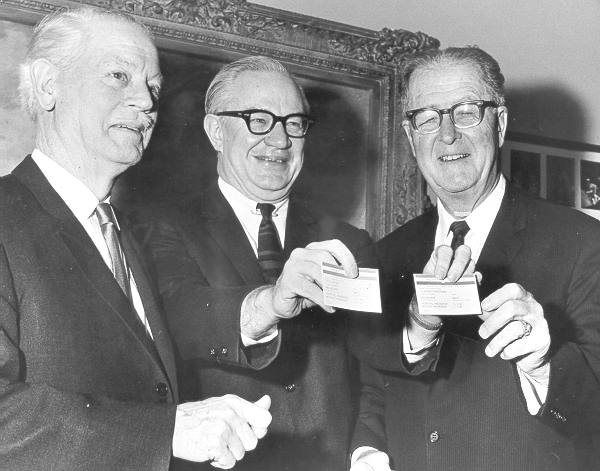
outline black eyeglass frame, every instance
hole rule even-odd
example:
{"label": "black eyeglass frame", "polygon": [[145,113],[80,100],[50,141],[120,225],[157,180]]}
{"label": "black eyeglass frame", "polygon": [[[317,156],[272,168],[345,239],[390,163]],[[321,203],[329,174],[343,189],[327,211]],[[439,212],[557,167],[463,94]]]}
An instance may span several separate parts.
{"label": "black eyeglass frame", "polygon": [[[314,119],[308,115],[301,113],[293,113],[286,116],[278,116],[273,113],[266,110],[256,109],[249,109],[251,110],[225,111],[216,113],[216,116],[236,117],[244,120],[247,126],[249,132],[255,135],[265,135],[271,132],[277,123],[281,121],[285,134],[291,138],[304,138],[309,130],[310,126],[314,123]],[[254,113],[264,113],[273,117],[272,124],[268,130],[261,132],[252,131],[250,123],[250,116]],[[300,117],[307,120],[308,123],[303,135],[298,136],[289,135],[286,125],[286,121],[292,117]]]}
{"label": "black eyeglass frame", "polygon": [[[455,127],[461,129],[465,129],[478,126],[483,121],[485,114],[485,109],[488,107],[493,107],[497,109],[500,105],[493,101],[483,100],[472,100],[454,104],[454,105],[449,108],[444,109],[430,108],[422,108],[408,111],[404,114],[411,124],[412,128],[417,132],[423,134],[432,134],[438,131],[441,127],[443,116],[444,114],[448,114]],[[473,124],[466,126],[459,126],[454,120],[453,112],[457,107],[468,104],[473,104],[477,106],[479,113],[479,121]],[[439,123],[438,128],[432,131],[424,132],[418,129],[414,121],[416,114],[423,111],[435,111],[439,117]]]}

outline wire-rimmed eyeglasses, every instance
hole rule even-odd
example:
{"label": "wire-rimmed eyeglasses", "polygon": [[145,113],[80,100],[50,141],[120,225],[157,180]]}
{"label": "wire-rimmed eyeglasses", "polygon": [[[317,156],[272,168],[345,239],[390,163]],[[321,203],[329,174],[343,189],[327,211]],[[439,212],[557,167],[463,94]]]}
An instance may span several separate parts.
{"label": "wire-rimmed eyeglasses", "polygon": [[492,107],[496,108],[500,105],[493,101],[477,100],[458,103],[449,108],[444,109],[428,108],[424,108],[407,111],[406,116],[410,122],[414,130],[420,133],[425,134],[435,133],[440,129],[443,115],[448,114],[455,127],[463,129],[473,127],[479,125],[482,121],[487,107]]}
{"label": "wire-rimmed eyeglasses", "polygon": [[300,113],[296,113],[285,116],[278,116],[266,110],[252,109],[240,111],[227,111],[216,113],[217,116],[224,116],[243,118],[250,133],[257,135],[263,135],[269,133],[275,126],[277,122],[281,122],[287,136],[294,138],[301,138],[305,137],[309,127],[314,121],[310,116]]}

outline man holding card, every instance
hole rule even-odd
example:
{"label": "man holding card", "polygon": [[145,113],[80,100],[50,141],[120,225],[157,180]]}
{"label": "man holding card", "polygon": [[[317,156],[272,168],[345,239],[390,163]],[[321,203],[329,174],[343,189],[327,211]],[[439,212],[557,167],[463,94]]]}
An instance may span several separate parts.
{"label": "man holding card", "polygon": [[[396,469],[443,470],[591,470],[599,467],[600,393],[600,223],[584,214],[528,196],[515,188],[499,173],[497,160],[508,122],[504,98],[504,78],[496,61],[481,49],[468,47],[426,52],[407,59],[403,66],[403,110],[408,110],[403,124],[421,172],[438,197],[438,208],[409,222],[376,244],[382,266],[382,277],[387,280],[384,315],[372,323],[362,319],[351,342],[361,361],[362,394],[360,418],[354,438],[353,471],[390,469],[387,460],[390,456]],[[461,297],[451,283],[466,264],[466,252],[472,258],[466,272],[478,271],[482,279],[479,289],[482,310],[453,308],[450,301]],[[417,302],[412,274],[432,274],[436,278],[418,289],[423,298]],[[441,307],[455,316],[425,315],[425,309]]]}
{"label": "man holding card", "polygon": [[346,348],[347,315],[337,312],[323,301],[321,262],[339,266],[352,279],[359,274],[353,253],[363,261],[375,257],[372,243],[367,232],[328,217],[312,215],[289,195],[303,164],[304,143],[311,121],[308,104],[299,84],[279,62],[265,57],[248,57],[223,67],[207,91],[205,130],[218,155],[218,181],[182,202],[144,225],[142,241],[149,245],[172,335],[181,357],[180,392],[186,399],[209,396],[218,391],[257,399],[267,394],[271,397],[273,421],[266,438],[236,466],[236,470],[258,470],[341,471],[345,469],[353,416],[350,397],[350,364]]}

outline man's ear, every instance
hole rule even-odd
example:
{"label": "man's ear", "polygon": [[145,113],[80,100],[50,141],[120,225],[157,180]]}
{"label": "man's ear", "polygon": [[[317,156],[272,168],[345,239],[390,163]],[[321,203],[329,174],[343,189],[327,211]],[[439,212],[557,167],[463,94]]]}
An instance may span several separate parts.
{"label": "man's ear", "polygon": [[43,110],[48,111],[52,111],[56,104],[57,95],[56,82],[58,72],[55,66],[45,59],[37,59],[32,62],[30,70],[30,75],[34,94],[38,103]]}
{"label": "man's ear", "polygon": [[504,106],[499,106],[498,109],[498,135],[499,140],[498,142],[500,148],[503,144],[507,127],[508,119],[508,109]]}
{"label": "man's ear", "polygon": [[223,136],[222,138],[223,131],[221,125],[221,121],[217,115],[211,114],[207,114],[204,120],[204,128],[206,133],[209,138],[214,149],[218,152],[222,153],[223,149]]}
{"label": "man's ear", "polygon": [[402,122],[402,126],[408,138],[412,151],[414,157],[416,158],[416,154],[413,139],[412,140],[411,127],[409,121],[405,120]]}

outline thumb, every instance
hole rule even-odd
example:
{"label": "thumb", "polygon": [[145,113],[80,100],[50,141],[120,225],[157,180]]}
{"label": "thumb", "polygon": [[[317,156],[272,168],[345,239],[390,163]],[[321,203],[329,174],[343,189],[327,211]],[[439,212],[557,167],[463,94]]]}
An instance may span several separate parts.
{"label": "thumb", "polygon": [[270,396],[266,395],[254,403],[246,402],[242,404],[242,413],[244,418],[251,427],[267,428],[271,422],[272,418],[268,410],[271,404]]}
{"label": "thumb", "polygon": [[254,403],[255,405],[267,410],[269,409],[271,404],[271,400],[270,396],[266,395],[263,396],[263,397],[258,400]]}

